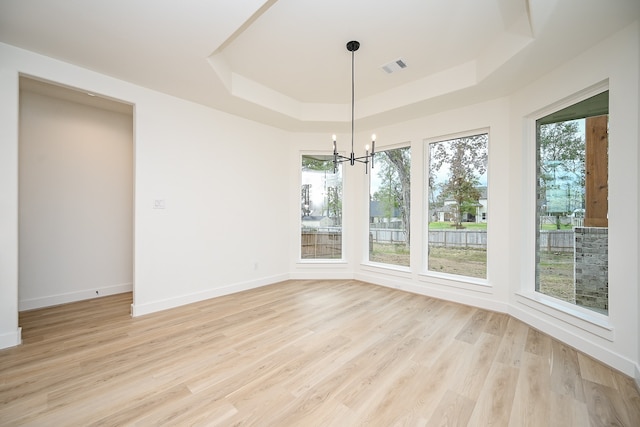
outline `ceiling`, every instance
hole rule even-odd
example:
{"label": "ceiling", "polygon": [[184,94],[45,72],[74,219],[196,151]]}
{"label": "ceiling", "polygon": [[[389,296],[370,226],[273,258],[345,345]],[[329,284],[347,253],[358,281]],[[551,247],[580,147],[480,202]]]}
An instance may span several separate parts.
{"label": "ceiling", "polygon": [[[344,46],[352,39],[362,43],[355,55],[356,124],[364,129],[378,127],[462,105],[502,96],[537,78],[640,17],[640,0],[415,0],[183,0],[179,2],[151,0],[0,0],[0,41],[143,86],[290,131],[343,131],[350,125],[351,55]],[[408,67],[389,75],[381,67],[400,58]]]}

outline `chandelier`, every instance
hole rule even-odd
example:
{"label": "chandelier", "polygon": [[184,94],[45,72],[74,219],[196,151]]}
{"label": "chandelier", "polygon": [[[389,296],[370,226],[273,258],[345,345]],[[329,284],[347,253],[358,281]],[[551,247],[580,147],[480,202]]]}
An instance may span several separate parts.
{"label": "chandelier", "polygon": [[375,144],[376,134],[372,135],[371,151],[369,154],[369,145],[366,145],[365,150],[365,155],[356,157],[354,153],[354,52],[358,50],[360,46],[359,41],[349,41],[346,45],[348,51],[351,52],[351,152],[349,157],[340,155],[337,150],[337,141],[335,133],[332,137],[333,139],[333,153],[334,173],[336,172],[338,164],[348,161],[353,166],[357,162],[365,164],[365,173],[368,173],[370,161],[372,170],[374,166]]}

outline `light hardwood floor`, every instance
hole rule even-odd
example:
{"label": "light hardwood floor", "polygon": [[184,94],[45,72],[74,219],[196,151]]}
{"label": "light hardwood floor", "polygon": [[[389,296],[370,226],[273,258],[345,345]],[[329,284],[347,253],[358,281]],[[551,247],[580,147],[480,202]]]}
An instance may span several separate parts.
{"label": "light hardwood floor", "polygon": [[23,345],[0,351],[0,425],[77,426],[100,425],[169,425],[342,426],[443,425],[474,426],[640,426],[640,397],[633,380],[506,315],[354,281],[290,281],[132,319],[129,315],[130,293],[22,313]]}

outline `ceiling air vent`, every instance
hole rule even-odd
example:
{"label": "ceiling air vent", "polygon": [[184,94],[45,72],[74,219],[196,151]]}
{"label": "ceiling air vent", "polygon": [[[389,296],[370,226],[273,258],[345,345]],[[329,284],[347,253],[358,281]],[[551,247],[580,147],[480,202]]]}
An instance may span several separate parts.
{"label": "ceiling air vent", "polygon": [[381,68],[387,73],[390,74],[394,72],[398,71],[407,67],[406,62],[402,59],[398,59],[382,66]]}

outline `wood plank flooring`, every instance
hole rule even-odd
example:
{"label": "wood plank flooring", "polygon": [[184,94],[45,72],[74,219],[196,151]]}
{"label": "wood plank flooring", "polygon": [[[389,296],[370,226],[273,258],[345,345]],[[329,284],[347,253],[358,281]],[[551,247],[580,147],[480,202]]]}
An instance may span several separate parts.
{"label": "wood plank flooring", "polygon": [[0,425],[67,426],[149,426],[165,425],[238,426],[383,426],[406,425],[451,426],[640,426],[640,396],[633,380],[506,315],[355,281],[289,281],[133,319],[129,317],[130,293],[21,313],[23,345],[0,351]]}

